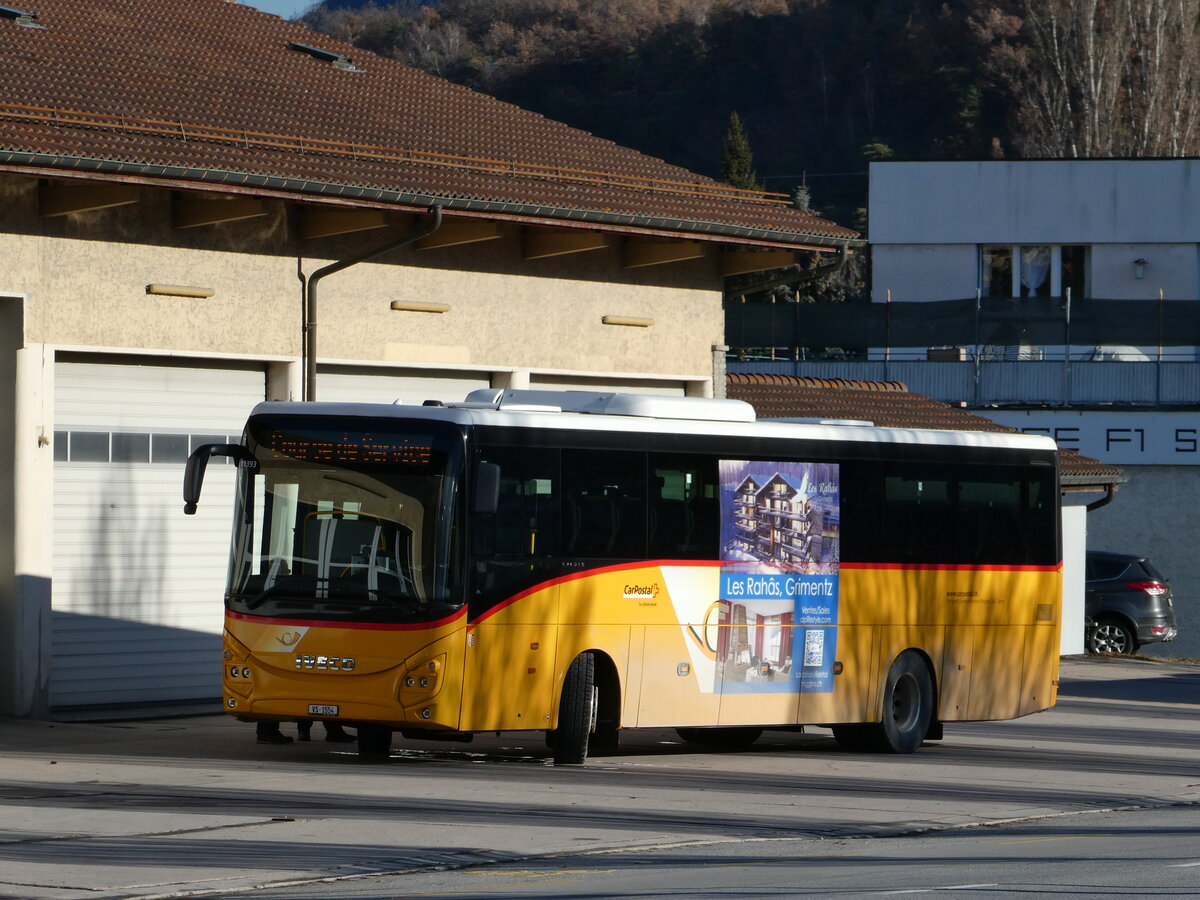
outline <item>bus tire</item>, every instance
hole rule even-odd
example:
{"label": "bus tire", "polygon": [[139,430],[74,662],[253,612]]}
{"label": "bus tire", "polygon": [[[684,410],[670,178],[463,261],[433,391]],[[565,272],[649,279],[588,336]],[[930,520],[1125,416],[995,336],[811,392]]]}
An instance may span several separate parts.
{"label": "bus tire", "polygon": [[598,692],[595,682],[595,661],[592,653],[586,652],[576,658],[568,669],[564,682],[558,716],[558,726],[552,734],[553,759],[556,764],[582,764],[587,756],[590,736],[595,729],[598,707]]}
{"label": "bus tire", "polygon": [[685,743],[710,746],[725,749],[735,749],[750,746],[762,735],[764,729],[755,727],[685,727],[676,729],[677,736]]}
{"label": "bus tire", "polygon": [[365,724],[357,726],[357,742],[359,759],[377,761],[386,759],[390,752],[393,734],[392,730],[382,726]]}
{"label": "bus tire", "polygon": [[923,658],[915,651],[908,650],[900,654],[891,667],[884,690],[882,720],[877,723],[833,725],[834,736],[841,748],[852,752],[905,753],[915,752],[925,740],[933,720],[934,692],[932,678]]}
{"label": "bus tire", "polygon": [[836,742],[841,750],[854,753],[878,752],[878,725],[869,724],[843,724],[830,726]]}

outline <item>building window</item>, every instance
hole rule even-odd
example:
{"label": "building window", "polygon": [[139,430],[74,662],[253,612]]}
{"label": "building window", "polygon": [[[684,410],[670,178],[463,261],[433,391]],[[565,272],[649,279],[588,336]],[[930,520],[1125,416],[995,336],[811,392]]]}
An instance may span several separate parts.
{"label": "building window", "polygon": [[1011,248],[1006,246],[981,247],[981,274],[980,279],[981,297],[1012,297],[1012,255]]}
{"label": "building window", "polygon": [[1068,291],[1073,298],[1086,297],[1086,277],[1087,247],[1077,245],[1044,245],[993,245],[980,247],[979,280],[980,296],[993,298],[1064,297]]}

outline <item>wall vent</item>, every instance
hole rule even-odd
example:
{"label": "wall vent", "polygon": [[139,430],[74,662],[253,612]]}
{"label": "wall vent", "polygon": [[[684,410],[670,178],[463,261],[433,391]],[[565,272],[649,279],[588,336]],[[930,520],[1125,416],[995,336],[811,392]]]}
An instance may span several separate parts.
{"label": "wall vent", "polygon": [[0,17],[7,18],[14,20],[17,25],[30,28],[37,28],[41,29],[45,27],[36,22],[37,17],[36,13],[3,6],[0,6]]}
{"label": "wall vent", "polygon": [[307,54],[317,59],[331,63],[336,68],[346,71],[361,71],[353,65],[351,59],[345,55],[321,49],[313,46],[291,41],[288,47],[293,50]]}

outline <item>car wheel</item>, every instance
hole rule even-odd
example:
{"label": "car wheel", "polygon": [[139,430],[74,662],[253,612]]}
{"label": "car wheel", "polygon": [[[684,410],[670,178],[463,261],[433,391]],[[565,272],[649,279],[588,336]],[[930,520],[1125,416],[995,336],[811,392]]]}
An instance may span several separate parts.
{"label": "car wheel", "polygon": [[1136,638],[1131,629],[1119,620],[1111,618],[1106,618],[1098,621],[1089,636],[1088,643],[1089,651],[1096,654],[1114,653],[1119,654],[1134,654],[1138,648]]}

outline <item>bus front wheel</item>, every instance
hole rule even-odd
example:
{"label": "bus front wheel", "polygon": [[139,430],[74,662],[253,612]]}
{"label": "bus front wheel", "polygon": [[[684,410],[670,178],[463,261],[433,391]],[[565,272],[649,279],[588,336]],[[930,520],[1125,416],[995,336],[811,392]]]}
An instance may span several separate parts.
{"label": "bus front wheel", "polygon": [[559,709],[558,724],[552,735],[553,756],[555,764],[581,764],[587,758],[589,739],[596,726],[598,707],[598,691],[595,681],[595,661],[592,653],[583,653],[572,662],[565,677]]}
{"label": "bus front wheel", "polygon": [[357,727],[357,740],[359,759],[377,761],[386,759],[390,752],[393,734],[392,730],[381,726],[364,724]]}
{"label": "bus front wheel", "polygon": [[889,673],[884,690],[882,720],[877,723],[840,725],[833,726],[834,737],[843,749],[858,752],[911,753],[918,749],[928,734],[933,717],[934,693],[930,672],[921,656],[913,651],[905,651],[895,661]]}

